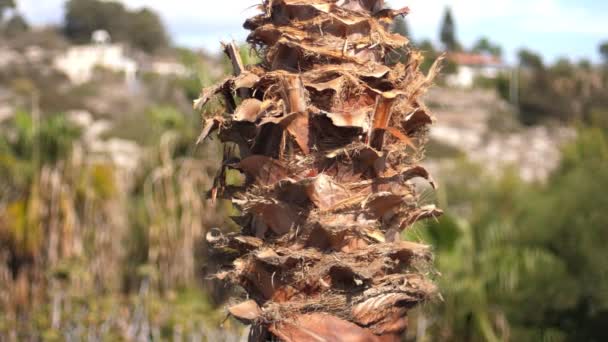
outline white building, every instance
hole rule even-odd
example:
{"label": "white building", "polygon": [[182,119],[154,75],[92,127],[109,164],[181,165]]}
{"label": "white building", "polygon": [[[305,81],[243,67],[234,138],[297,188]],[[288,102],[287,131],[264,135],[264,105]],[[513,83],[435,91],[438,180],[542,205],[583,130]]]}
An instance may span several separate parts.
{"label": "white building", "polygon": [[148,67],[150,72],[163,76],[187,77],[191,75],[191,71],[185,66],[181,63],[172,59],[168,58],[162,59],[156,59],[151,62]]}
{"label": "white building", "polygon": [[126,56],[124,45],[110,43],[109,35],[104,31],[96,31],[93,35],[93,44],[87,45],[75,46],[68,49],[65,53],[60,55],[54,60],[54,67],[66,74],[72,83],[79,84],[85,83],[91,80],[96,67],[100,67],[117,72],[124,73],[126,84],[134,84],[136,79],[136,75],[138,68],[136,61]]}
{"label": "white building", "polygon": [[446,82],[451,86],[465,88],[470,88],[474,85],[475,81],[478,77],[495,78],[499,76],[501,72],[507,71],[508,67],[502,61],[499,57],[483,54],[457,53],[451,53],[447,56],[449,60],[457,65],[457,72],[446,77]]}

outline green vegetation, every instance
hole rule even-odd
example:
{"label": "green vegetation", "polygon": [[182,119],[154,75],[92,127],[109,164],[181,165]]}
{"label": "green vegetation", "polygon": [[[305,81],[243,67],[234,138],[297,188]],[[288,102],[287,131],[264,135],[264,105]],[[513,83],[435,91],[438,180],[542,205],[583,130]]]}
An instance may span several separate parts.
{"label": "green vegetation", "polygon": [[488,38],[484,37],[482,37],[475,43],[472,49],[472,52],[477,53],[482,53],[482,54],[486,53],[495,56],[500,57],[502,54],[502,48],[497,44],[492,43]]}
{"label": "green vegetation", "polygon": [[14,38],[23,33],[29,31],[29,25],[23,16],[19,14],[14,14],[11,18],[4,23],[2,30],[3,35],[9,38]]}
{"label": "green vegetation", "polygon": [[608,41],[603,43],[602,43],[599,48],[599,51],[603,58],[605,63],[608,63]]}
{"label": "green vegetation", "polygon": [[[108,159],[82,154],[83,144],[79,130],[69,123],[64,115],[46,115],[37,123],[28,113],[20,112],[12,119],[3,123],[0,129],[0,176],[4,180],[0,188],[0,304],[0,337],[15,332],[19,339],[63,340],[74,325],[91,332],[107,326],[99,336],[104,339],[126,338],[129,329],[140,329],[144,323],[166,339],[175,333],[194,334],[216,329],[222,317],[207,296],[214,288],[212,284],[207,284],[204,291],[197,285],[202,280],[200,270],[205,263],[205,249],[200,240],[208,226],[221,224],[223,217],[222,210],[207,202],[204,194],[210,187],[211,175],[215,172],[209,159],[217,158],[213,148],[195,153],[192,148],[193,133],[185,128],[185,116],[170,107],[154,107],[146,112],[145,119],[155,130],[147,131],[150,141],[161,142],[150,146],[142,162],[143,170],[132,176],[132,185],[125,185],[120,175],[121,170]],[[118,324],[123,319],[126,325]]]}
{"label": "green vegetation", "polygon": [[[0,37],[5,37],[11,39],[29,30],[29,25],[25,19],[20,13],[16,11],[16,2],[13,0],[0,0]],[[10,10],[14,11],[13,12],[12,16],[7,18],[4,14]]]}
{"label": "green vegetation", "polygon": [[169,41],[165,28],[159,16],[154,12],[145,8],[135,11],[128,11],[122,3],[111,1],[89,0],[69,0],[66,5],[64,32],[68,38],[77,43],[84,43],[89,42],[94,31],[102,29],[108,31],[113,39],[120,42],[127,42],[133,46],[147,52],[153,52],[167,46]]}
{"label": "green vegetation", "polygon": [[545,66],[540,56],[524,49],[519,55],[521,67],[518,71],[519,86],[518,90],[519,96],[520,117],[521,121],[527,124],[536,124],[553,120],[564,122],[575,122],[582,121],[590,124],[591,114],[594,110],[603,110],[608,107],[605,94],[608,90],[608,79],[604,75],[608,72],[598,67],[593,67],[583,63],[576,65],[566,59],[560,59],[552,66]]}
{"label": "green vegetation", "polygon": [[[125,89],[123,78],[105,70],[97,70],[92,82],[75,86],[58,74],[41,72],[39,68],[17,68],[2,73],[0,81],[15,95],[10,100],[18,109],[12,116],[0,123],[0,216],[0,340],[14,335],[19,340],[80,340],[93,337],[102,340],[129,340],[151,336],[163,340],[180,338],[214,341],[238,337],[239,329],[231,320],[219,325],[225,317],[216,305],[231,291],[204,278],[217,267],[208,262],[206,245],[202,241],[208,228],[224,225],[232,206],[208,202],[207,195],[220,151],[215,144],[198,147],[193,144],[200,130],[201,114],[192,112],[191,99],[198,97],[200,89],[223,75],[211,72],[212,67],[229,68],[229,64],[218,57],[199,55],[189,50],[177,50],[183,62],[190,71],[185,78],[143,74],[137,97],[128,97],[114,89]],[[89,135],[92,123],[77,127],[70,115],[55,113],[75,109],[90,110],[95,123],[109,122],[112,128],[93,137]],[[50,36],[56,39],[56,33],[45,32],[23,36],[29,43]],[[254,53],[244,49],[240,52],[248,63],[256,61]],[[135,169],[124,169],[125,158],[137,160]],[[124,145],[137,147],[135,154],[121,155]]]}
{"label": "green vegetation", "polygon": [[440,40],[444,47],[446,51],[456,51],[461,50],[461,46],[456,37],[456,29],[455,24],[451,10],[448,6],[445,11],[441,27]]}
{"label": "green vegetation", "polygon": [[15,1],[13,0],[0,0],[0,19],[1,21],[4,17],[4,14],[7,10],[15,8]]}
{"label": "green vegetation", "polygon": [[563,161],[559,169],[546,184],[527,185],[513,175],[497,180],[483,178],[480,168],[462,162],[445,177],[444,204],[450,213],[437,222],[411,232],[410,237],[431,243],[437,250],[437,264],[441,275],[439,279],[444,301],[429,307],[421,315],[430,317],[434,324],[427,328],[432,340],[467,341],[602,341],[608,338],[602,323],[608,316],[608,264],[604,243],[608,237],[608,217],[604,212],[608,204],[604,191],[608,186],[608,131],[597,128],[581,128],[577,141],[565,148]]}

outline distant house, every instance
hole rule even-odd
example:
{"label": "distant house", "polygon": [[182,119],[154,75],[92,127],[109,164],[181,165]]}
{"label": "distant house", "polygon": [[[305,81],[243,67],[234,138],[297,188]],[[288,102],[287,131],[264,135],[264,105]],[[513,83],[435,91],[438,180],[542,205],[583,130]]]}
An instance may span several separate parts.
{"label": "distant house", "polygon": [[158,57],[156,58],[151,58],[148,63],[142,64],[142,68],[146,71],[154,73],[163,76],[183,77],[187,77],[191,75],[191,71],[184,65],[175,58],[167,57]]}
{"label": "distant house", "polygon": [[93,33],[91,44],[70,47],[66,52],[56,57],[54,61],[54,67],[66,74],[73,84],[82,84],[91,80],[94,74],[95,68],[99,67],[124,74],[125,80],[128,86],[135,88],[138,73],[151,73],[163,76],[184,77],[191,76],[191,71],[174,56],[150,56],[142,52],[134,51],[128,51],[124,45],[112,43],[110,36],[106,31],[100,30]]}
{"label": "distant house", "polygon": [[450,53],[447,58],[458,66],[456,73],[447,76],[446,80],[448,85],[457,87],[468,88],[473,86],[476,78],[481,77],[490,78],[494,78],[498,77],[500,73],[505,71],[509,68],[499,57],[487,54],[476,54],[462,52]]}
{"label": "distant house", "polygon": [[96,31],[93,35],[92,39],[93,43],[88,45],[73,46],[64,53],[55,58],[54,67],[66,74],[72,83],[79,84],[85,83],[91,80],[96,67],[101,67],[124,74],[126,84],[131,84],[135,83],[138,67],[137,62],[126,55],[125,46],[118,44],[111,44],[109,36],[106,31]]}

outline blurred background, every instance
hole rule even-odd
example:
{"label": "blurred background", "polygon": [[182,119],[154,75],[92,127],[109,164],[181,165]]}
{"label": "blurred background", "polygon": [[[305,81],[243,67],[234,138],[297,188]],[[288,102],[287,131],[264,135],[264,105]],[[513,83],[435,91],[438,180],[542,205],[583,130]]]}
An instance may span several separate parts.
{"label": "blurred background", "polygon": [[[115,341],[124,340],[241,341],[247,333],[227,316],[223,305],[231,290],[207,278],[214,266],[208,258],[203,236],[210,227],[234,228],[229,220],[231,205],[206,201],[222,153],[217,143],[195,146],[202,116],[191,108],[201,89],[231,72],[229,61],[219,53],[219,40],[243,42],[247,32],[240,27],[245,18],[254,14],[258,0],[200,1],[0,0],[0,341]],[[437,202],[447,213],[441,220],[420,225],[405,234],[409,239],[434,245],[442,299],[426,304],[413,315],[407,341],[608,341],[608,290],[608,108],[608,3],[596,1],[541,0],[492,2],[477,0],[442,1],[392,0],[392,7],[411,6],[412,14],[396,23],[393,31],[405,35],[427,56],[426,68],[444,51],[448,56],[442,77],[426,99],[439,121],[432,130],[425,163],[441,184],[439,191],[423,193],[424,202]],[[256,53],[243,44],[241,54],[246,64],[257,63]],[[389,57],[394,64],[405,56],[397,50]],[[203,115],[216,112],[212,105]]]}

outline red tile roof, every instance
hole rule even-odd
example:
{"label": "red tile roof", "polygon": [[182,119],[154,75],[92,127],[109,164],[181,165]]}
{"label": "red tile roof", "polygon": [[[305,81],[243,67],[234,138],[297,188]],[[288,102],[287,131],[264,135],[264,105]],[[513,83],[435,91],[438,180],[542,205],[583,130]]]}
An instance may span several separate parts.
{"label": "red tile roof", "polygon": [[484,66],[502,66],[503,63],[500,57],[490,55],[482,54],[476,54],[460,52],[457,52],[448,54],[448,59],[455,63],[459,65]]}

